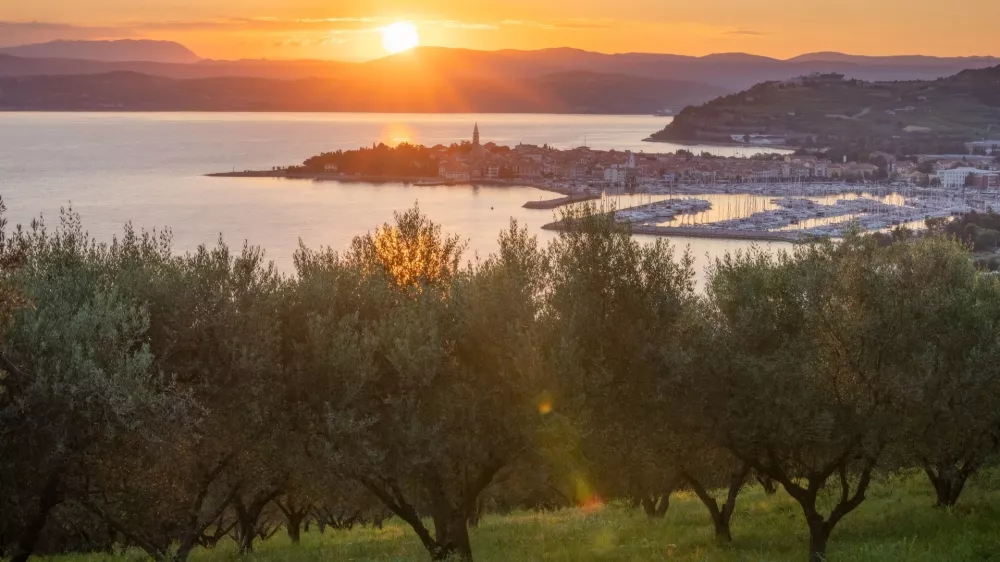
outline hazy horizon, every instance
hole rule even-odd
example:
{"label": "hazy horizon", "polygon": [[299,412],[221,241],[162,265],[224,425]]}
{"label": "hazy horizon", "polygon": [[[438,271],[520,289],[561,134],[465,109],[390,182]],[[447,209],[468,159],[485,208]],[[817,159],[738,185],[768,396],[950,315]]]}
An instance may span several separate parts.
{"label": "hazy horizon", "polygon": [[[970,59],[989,58],[1000,59],[1000,54],[978,53],[959,55],[935,55],[917,52],[895,53],[861,53],[831,50],[813,51],[805,51],[787,56],[779,57],[748,51],[719,51],[702,54],[690,54],[662,51],[605,51],[573,46],[540,47],[535,49],[511,47],[485,48],[474,48],[458,46],[426,45],[422,44],[412,49],[415,51],[433,49],[440,49],[494,53],[509,52],[532,52],[572,50],[612,56],[619,55],[657,55],[702,58],[730,55],[745,55],[751,57],[759,57],[782,61],[792,61],[797,58],[810,55],[833,54],[849,57],[861,57],[880,58],[903,57],[964,58]],[[117,39],[73,39],[57,38],[27,43],[21,42],[13,43],[0,39],[0,49],[62,42],[137,41],[154,41],[175,43],[189,49],[202,60],[208,61],[231,62],[247,61],[360,63],[393,57],[402,53],[380,52],[370,58],[360,59],[329,57],[286,57],[274,56],[227,58],[219,58],[202,55],[184,43],[167,38],[159,39],[149,39],[141,37],[129,37]],[[11,22],[0,22],[1,26]]]}
{"label": "hazy horizon", "polygon": [[[697,56],[735,52],[785,59],[808,53],[828,51],[868,56],[924,55],[945,57],[998,55],[995,22],[1000,20],[1000,5],[976,0],[958,0],[949,4],[895,0],[873,3],[854,0],[808,6],[791,0],[777,0],[766,7],[729,0],[708,0],[693,5],[644,0],[629,0],[611,5],[595,0],[578,1],[569,15],[561,3],[520,0],[487,5],[449,0],[408,1],[386,0],[358,5],[342,1],[294,0],[278,3],[267,0],[150,1],[140,5],[122,0],[89,0],[68,5],[61,0],[41,0],[0,6],[0,47],[60,40],[154,39],[180,42],[203,58],[229,60],[244,59],[360,61],[386,55],[384,28],[397,22],[411,22],[421,45],[493,51],[506,49],[529,50],[564,47],[607,53],[655,53]],[[959,22],[962,32],[941,31],[942,21]]]}

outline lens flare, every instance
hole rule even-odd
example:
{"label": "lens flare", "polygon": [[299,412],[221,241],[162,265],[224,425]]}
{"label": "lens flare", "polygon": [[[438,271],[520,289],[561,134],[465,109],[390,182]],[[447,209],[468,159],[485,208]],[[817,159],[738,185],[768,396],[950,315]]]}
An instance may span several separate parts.
{"label": "lens flare", "polygon": [[552,411],[552,405],[551,401],[546,400],[539,403],[539,413],[543,415],[549,415]]}
{"label": "lens flare", "polygon": [[541,415],[550,415],[553,411],[553,399],[551,394],[547,391],[540,394],[537,398],[538,410]]}

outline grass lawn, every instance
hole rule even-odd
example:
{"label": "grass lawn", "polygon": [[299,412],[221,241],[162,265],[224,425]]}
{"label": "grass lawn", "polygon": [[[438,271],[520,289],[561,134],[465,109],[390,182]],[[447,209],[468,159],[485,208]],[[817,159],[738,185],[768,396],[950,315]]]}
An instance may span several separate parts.
{"label": "grass lawn", "polygon": [[[589,511],[575,509],[546,513],[521,512],[509,515],[487,516],[471,535],[476,562],[543,561],[573,562],[586,561],[681,561],[685,562],[807,560],[808,534],[798,505],[782,491],[770,498],[757,486],[743,492],[732,526],[734,540],[731,545],[716,544],[707,512],[692,493],[676,494],[665,520],[648,521],[641,511],[613,505]],[[828,547],[831,562],[862,561],[973,561],[1000,560],[1000,474],[992,473],[970,483],[955,509],[948,511],[932,508],[934,497],[929,484],[918,474],[874,484],[860,508],[845,518],[835,530]],[[242,557],[235,553],[233,541],[225,541],[213,550],[197,550],[191,558],[196,562],[220,562],[234,560],[269,562],[343,561],[426,562],[429,558],[410,529],[393,520],[381,530],[361,528],[349,532],[305,533],[301,545],[292,545],[283,534],[257,546],[254,554]],[[110,560],[107,555],[78,555],[45,559],[50,562],[85,562]],[[112,559],[118,562],[144,561],[141,551]]]}

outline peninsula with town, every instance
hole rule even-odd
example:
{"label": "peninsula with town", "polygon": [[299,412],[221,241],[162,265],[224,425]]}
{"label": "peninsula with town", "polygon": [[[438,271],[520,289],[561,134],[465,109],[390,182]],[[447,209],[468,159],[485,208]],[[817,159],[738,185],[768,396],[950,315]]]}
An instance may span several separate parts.
{"label": "peninsula with town", "polygon": [[[630,223],[637,234],[786,241],[794,242],[817,236],[840,236],[849,229],[876,231],[902,226],[918,226],[926,220],[1000,208],[1000,139],[968,142],[953,154],[925,154],[902,157],[883,151],[848,155],[832,150],[798,150],[792,153],[762,153],[747,157],[727,157],[684,150],[666,153],[596,150],[586,146],[563,150],[544,145],[519,144],[512,147],[482,141],[477,123],[470,139],[448,145],[375,144],[355,150],[328,152],[310,157],[300,165],[212,174],[217,177],[263,177],[364,183],[403,182],[416,186],[461,185],[527,186],[558,193],[560,198],[525,203],[528,208],[550,209],[566,204],[624,194],[638,195],[643,204],[614,210],[619,220]],[[743,195],[764,198],[764,202],[720,220],[706,220],[713,205],[711,199],[721,195]],[[562,226],[557,222],[546,226],[556,230]]]}
{"label": "peninsula with town", "polygon": [[[566,149],[526,144],[507,146],[482,141],[478,124],[473,125],[471,139],[444,145],[381,144],[314,155],[298,165],[276,166],[269,170],[222,173],[213,176],[247,176],[351,182],[404,182],[419,186],[466,184],[527,186],[558,193],[560,198],[526,203],[525,207],[541,209],[624,194],[639,195],[640,205],[619,206],[620,199],[610,203],[619,220],[630,223],[635,234],[796,241],[818,236],[839,237],[849,230],[884,231],[899,227],[920,227],[929,220],[1000,209],[1000,66],[966,71],[934,82],[867,83],[835,74],[813,74],[786,81],[761,83],[746,91],[683,110],[664,130],[652,135],[651,140],[773,147],[775,152],[732,157],[684,149],[664,153],[599,150],[584,146]],[[720,195],[745,195],[764,199],[744,209],[721,214],[710,212]],[[546,226],[555,229],[565,226],[558,222]]]}

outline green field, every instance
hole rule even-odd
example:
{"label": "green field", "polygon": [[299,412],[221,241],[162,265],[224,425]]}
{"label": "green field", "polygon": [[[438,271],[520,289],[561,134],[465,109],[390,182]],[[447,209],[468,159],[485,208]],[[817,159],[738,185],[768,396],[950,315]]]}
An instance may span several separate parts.
{"label": "green field", "polygon": [[[589,511],[575,509],[544,513],[524,512],[486,517],[472,534],[474,557],[480,562],[534,561],[682,561],[687,562],[805,560],[808,534],[797,504],[782,492],[768,498],[758,486],[743,491],[733,523],[733,544],[716,543],[706,511],[692,493],[677,493],[665,519],[649,521],[640,510],[613,505]],[[1000,473],[990,473],[972,481],[954,510],[933,509],[933,492],[923,476],[917,475],[874,484],[863,505],[839,524],[830,541],[830,561],[971,561],[1000,560]],[[224,541],[214,550],[196,550],[191,559],[200,562],[239,560],[270,562],[344,561],[423,562],[430,559],[410,530],[395,520],[380,530],[361,528],[349,531],[304,534],[301,545],[292,545],[283,534],[257,546],[255,554],[239,556],[232,541]],[[100,555],[45,558],[48,562],[137,561],[146,559],[138,552],[114,557]]]}

